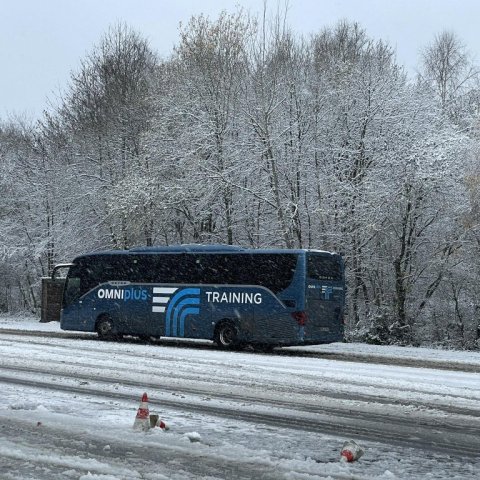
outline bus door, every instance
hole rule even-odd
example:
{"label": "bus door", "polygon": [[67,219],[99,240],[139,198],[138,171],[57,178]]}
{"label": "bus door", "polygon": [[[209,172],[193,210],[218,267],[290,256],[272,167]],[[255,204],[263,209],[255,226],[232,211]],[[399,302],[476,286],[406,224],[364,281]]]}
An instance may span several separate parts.
{"label": "bus door", "polygon": [[65,283],[61,314],[61,329],[69,329],[76,330],[79,322],[79,312],[82,306],[80,298],[81,296],[81,286],[80,269],[78,265],[72,265],[69,270]]}
{"label": "bus door", "polygon": [[341,341],[343,337],[343,317],[344,295],[343,269],[341,259],[338,255],[315,253],[308,253],[307,258],[306,301],[306,307],[307,319],[305,327],[305,341],[318,341],[322,342]]}

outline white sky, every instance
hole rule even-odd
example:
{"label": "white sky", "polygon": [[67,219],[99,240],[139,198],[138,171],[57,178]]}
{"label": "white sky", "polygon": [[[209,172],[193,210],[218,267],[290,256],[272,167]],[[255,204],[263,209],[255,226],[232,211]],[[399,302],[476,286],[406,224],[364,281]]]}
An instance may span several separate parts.
{"label": "white sky", "polygon": [[[151,46],[163,56],[168,56],[177,40],[179,22],[186,23],[193,14],[204,13],[214,19],[222,9],[233,12],[238,4],[253,13],[257,13],[263,9],[263,0],[0,0],[0,120],[15,112],[33,118],[38,117],[46,106],[47,97],[54,98],[56,93],[66,88],[70,72],[77,69],[80,61],[98,42],[109,26],[120,21],[125,22],[150,40]],[[419,49],[432,41],[434,35],[445,29],[456,31],[478,62],[480,57],[480,36],[477,31],[480,17],[480,1],[476,0],[288,0],[288,21],[294,31],[306,35],[320,31],[324,26],[332,26],[342,19],[357,21],[366,29],[370,37],[386,39],[397,51],[399,61],[412,73],[417,65]],[[270,11],[276,9],[277,0],[267,0]],[[278,0],[281,7],[287,0]]]}

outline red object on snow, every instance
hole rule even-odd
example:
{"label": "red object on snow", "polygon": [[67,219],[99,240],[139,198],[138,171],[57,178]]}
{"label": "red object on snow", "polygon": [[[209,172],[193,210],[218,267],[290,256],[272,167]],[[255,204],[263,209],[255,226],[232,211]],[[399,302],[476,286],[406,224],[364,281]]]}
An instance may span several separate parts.
{"label": "red object on snow", "polygon": [[352,462],[354,461],[354,457],[353,453],[349,450],[342,450],[341,455],[342,459],[346,461],[347,462]]}
{"label": "red object on snow", "polygon": [[157,426],[161,428],[162,429],[168,429],[165,423],[161,420],[160,419],[157,423]]}
{"label": "red object on snow", "polygon": [[352,462],[358,460],[364,453],[363,448],[359,446],[356,442],[352,441],[348,441],[344,443],[341,452],[341,460],[347,462]]}

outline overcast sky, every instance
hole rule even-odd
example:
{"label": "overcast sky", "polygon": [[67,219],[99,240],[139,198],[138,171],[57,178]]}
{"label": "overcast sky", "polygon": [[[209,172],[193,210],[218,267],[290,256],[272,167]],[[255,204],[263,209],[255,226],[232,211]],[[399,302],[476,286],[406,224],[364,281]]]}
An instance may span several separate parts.
{"label": "overcast sky", "polygon": [[[53,99],[58,92],[66,88],[70,72],[78,69],[79,62],[98,42],[109,26],[121,20],[148,38],[154,50],[167,58],[178,38],[179,22],[186,23],[191,16],[202,12],[214,19],[222,9],[233,13],[238,5],[255,14],[262,10],[263,0],[245,0],[0,0],[0,119],[4,119],[12,113],[24,114],[33,119],[39,117],[47,104],[47,97]],[[334,26],[341,18],[359,22],[371,38],[387,40],[396,50],[399,62],[411,73],[415,72],[420,48],[431,42],[436,34],[445,29],[456,31],[476,60],[480,64],[480,0],[288,0],[288,22],[294,32],[308,35],[319,31],[326,26]],[[269,10],[276,10],[277,0],[267,0]],[[280,0],[280,6],[285,6],[285,0]]]}

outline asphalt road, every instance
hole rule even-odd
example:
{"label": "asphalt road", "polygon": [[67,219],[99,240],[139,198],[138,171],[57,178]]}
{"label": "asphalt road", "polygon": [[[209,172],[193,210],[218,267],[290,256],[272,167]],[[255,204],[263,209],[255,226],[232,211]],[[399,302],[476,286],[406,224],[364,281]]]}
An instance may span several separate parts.
{"label": "asphalt road", "polygon": [[[228,353],[230,360],[212,375],[222,358],[217,355],[211,356],[212,347],[208,345],[182,345],[180,361],[175,355],[179,350],[167,342],[159,343],[169,350],[156,353],[142,366],[135,363],[138,356],[137,348],[147,348],[136,341],[116,345],[92,340],[89,336],[64,336],[66,344],[51,342],[58,335],[9,331],[3,330],[0,334],[0,385],[35,388],[46,396],[54,392],[67,392],[78,397],[105,399],[106,391],[110,399],[135,404],[139,398],[117,388],[120,380],[124,389],[142,390],[146,380],[130,374],[132,369],[149,377],[148,387],[150,396],[159,400],[151,402],[151,408],[170,408],[192,413],[291,430],[298,436],[302,432],[316,432],[378,442],[388,446],[412,448],[428,455],[443,455],[474,458],[480,456],[480,409],[476,405],[462,406],[462,394],[457,393],[459,404],[432,402],[412,386],[402,400],[395,395],[372,393],[368,380],[358,380],[350,392],[343,377],[332,378],[329,386],[315,385],[306,373],[308,381],[285,376],[285,381],[272,380],[282,369],[289,370],[302,362],[302,357],[291,353],[275,352],[269,355],[262,354]],[[13,418],[2,421],[1,432],[4,438],[24,438],[24,444],[66,454],[85,452],[85,444],[99,460],[107,454],[94,448],[95,438],[76,438],[66,430],[50,428],[40,430]],[[193,461],[189,455],[181,454],[175,460],[193,475],[217,474],[221,478],[228,470],[228,478],[276,478],[260,465],[225,462],[219,465],[207,460],[201,463]],[[115,456],[120,470],[127,457],[129,466],[138,461],[145,468],[161,461],[148,451],[126,447],[120,442],[109,450],[108,457]],[[111,368],[112,347],[117,350],[118,366]],[[196,356],[188,366],[184,360],[191,348]],[[354,358],[329,356],[329,360],[355,362]],[[426,365],[418,360],[414,366],[427,375]],[[250,366],[234,365],[237,359],[248,359]],[[18,349],[24,349],[27,359],[18,357]],[[0,462],[0,478],[7,467]],[[161,378],[150,372],[162,370]],[[426,414],[409,415],[412,410]],[[16,472],[21,474],[21,458]],[[308,358],[309,363],[324,360]],[[360,366],[368,361],[363,357]],[[378,364],[378,358],[369,360]],[[266,375],[256,376],[255,371]],[[198,401],[206,398],[211,401]]]}

